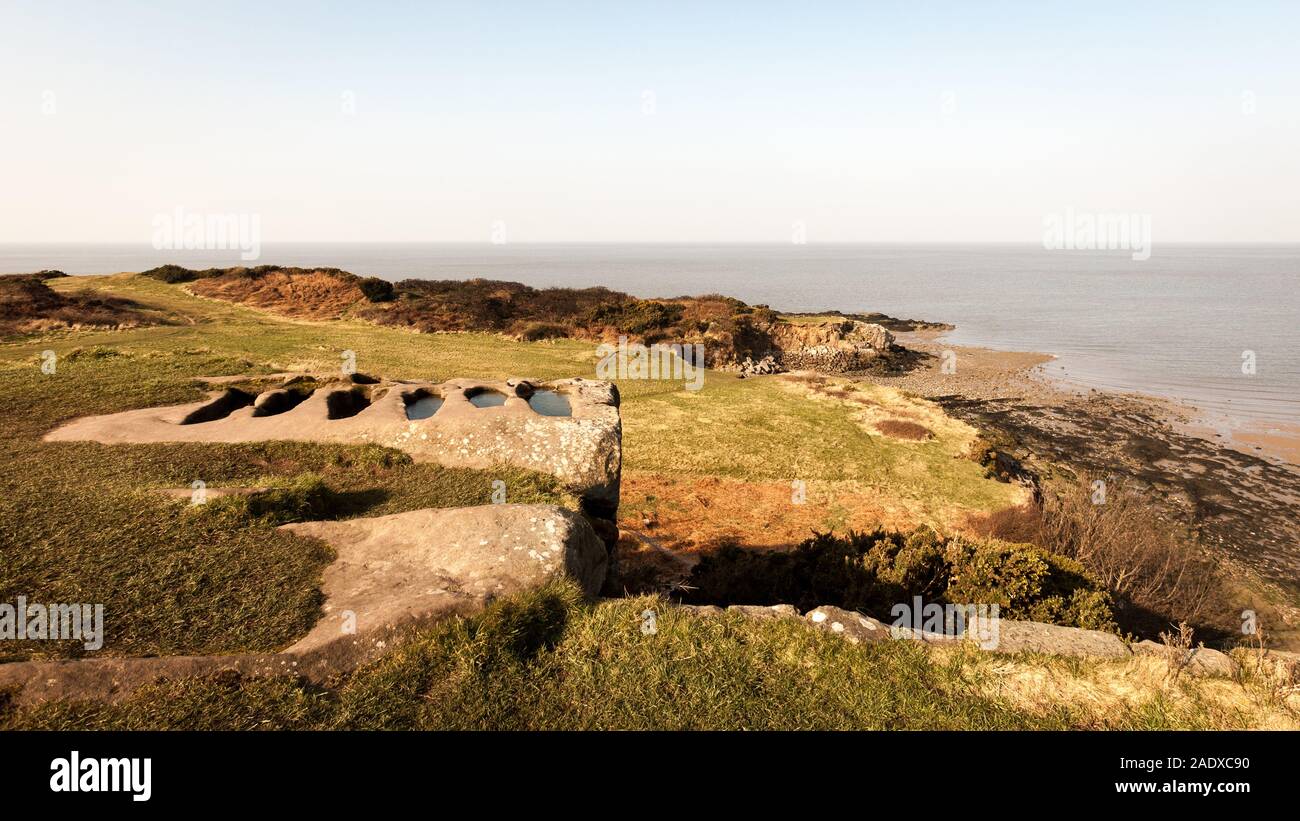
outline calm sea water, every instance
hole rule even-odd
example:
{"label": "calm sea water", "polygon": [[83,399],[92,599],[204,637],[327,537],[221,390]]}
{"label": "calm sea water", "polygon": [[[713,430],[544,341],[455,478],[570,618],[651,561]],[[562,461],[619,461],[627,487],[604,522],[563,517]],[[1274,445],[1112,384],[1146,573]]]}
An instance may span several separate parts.
{"label": "calm sea water", "polygon": [[[1050,371],[1086,385],[1143,392],[1189,400],[1214,415],[1285,422],[1300,422],[1300,245],[1156,246],[1150,260],[1133,262],[1128,253],[1048,251],[1032,245],[640,245],[341,244],[264,245],[259,263],[335,267],[390,279],[483,277],[519,281],[538,286],[607,286],[642,296],[671,296],[718,292],[785,310],[871,311],[956,324],[951,343],[1057,354]],[[21,272],[53,268],[76,274],[142,270],[167,261],[194,267],[239,264],[237,252],[164,252],[132,245],[0,245],[0,272]],[[1254,352],[1256,374],[1242,373],[1244,352]]]}

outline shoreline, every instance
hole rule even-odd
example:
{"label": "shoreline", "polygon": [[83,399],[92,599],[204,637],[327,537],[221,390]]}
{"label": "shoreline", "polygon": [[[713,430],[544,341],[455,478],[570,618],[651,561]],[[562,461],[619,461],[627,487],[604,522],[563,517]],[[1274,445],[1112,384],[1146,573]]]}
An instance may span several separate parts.
{"label": "shoreline", "polygon": [[1105,386],[1098,387],[1073,380],[1068,373],[1055,373],[1048,367],[1058,360],[1058,356],[1050,353],[944,343],[948,330],[918,330],[910,332],[895,332],[899,344],[936,355],[943,350],[951,350],[958,354],[958,361],[976,356],[983,374],[999,377],[1009,385],[1019,382],[1022,389],[1033,383],[1032,394],[1043,395],[1039,387],[1063,397],[1085,397],[1089,395],[1104,395],[1140,403],[1159,410],[1165,422],[1180,432],[1247,455],[1265,458],[1293,468],[1300,468],[1300,422],[1290,424],[1246,415],[1232,416],[1207,410],[1191,399]]}

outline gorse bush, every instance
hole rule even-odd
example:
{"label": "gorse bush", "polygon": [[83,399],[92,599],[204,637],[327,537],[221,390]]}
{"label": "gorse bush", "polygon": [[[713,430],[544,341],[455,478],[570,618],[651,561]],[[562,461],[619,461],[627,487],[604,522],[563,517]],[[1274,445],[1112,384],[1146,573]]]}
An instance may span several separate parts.
{"label": "gorse bush", "polygon": [[174,264],[166,264],[141,272],[142,276],[174,284],[221,277],[236,279],[258,279],[272,273],[296,274],[321,273],[349,281],[362,282],[362,278],[337,268],[305,268],[264,265],[252,267],[240,266],[225,268],[190,269]]}
{"label": "gorse bush", "polygon": [[683,313],[682,306],[641,300],[631,300],[622,303],[604,304],[595,307],[590,313],[589,323],[596,325],[605,325],[629,334],[643,334],[653,331],[667,329],[680,321]]}
{"label": "gorse bush", "polygon": [[881,530],[838,537],[820,533],[790,551],[758,551],[727,545],[702,559],[690,578],[687,600],[703,604],[762,604],[791,603],[803,611],[821,605],[833,605],[887,618],[892,607],[920,595],[927,603],[998,604],[1002,616],[1094,629],[1114,628],[1109,596],[1084,571],[1079,564],[1031,545],[941,536],[929,528],[920,528],[904,535]]}
{"label": "gorse bush", "polygon": [[394,299],[395,295],[392,283],[377,277],[365,277],[360,280],[358,284],[367,299],[372,302],[384,302]]}
{"label": "gorse bush", "polygon": [[1110,597],[1090,578],[1080,563],[1030,545],[988,540],[977,541],[953,539],[945,554],[950,570],[945,596],[948,601],[968,603],[997,603],[1004,616],[1092,629],[1111,629],[1115,627]]}

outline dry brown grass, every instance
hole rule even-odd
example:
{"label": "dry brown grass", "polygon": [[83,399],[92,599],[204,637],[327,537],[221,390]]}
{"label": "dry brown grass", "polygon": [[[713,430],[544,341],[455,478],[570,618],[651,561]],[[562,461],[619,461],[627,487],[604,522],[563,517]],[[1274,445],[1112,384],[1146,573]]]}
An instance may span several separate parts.
{"label": "dry brown grass", "polygon": [[70,328],[104,327],[108,328],[129,327],[148,323],[151,319],[134,303],[125,299],[89,294],[63,294],[48,288],[45,275],[0,275],[0,335],[42,332]]}
{"label": "dry brown grass", "polygon": [[1269,642],[1266,630],[1260,625],[1249,638],[1247,647],[1238,649],[1234,654],[1238,662],[1243,686],[1254,695],[1259,703],[1287,705],[1292,700],[1300,701],[1300,660],[1294,654],[1274,652],[1268,649]]}
{"label": "dry brown grass", "polygon": [[1203,633],[1218,634],[1229,628],[1232,611],[1223,575],[1206,559],[1193,535],[1177,525],[1159,518],[1138,492],[1112,481],[1101,496],[1092,480],[1087,478],[1061,492],[1045,494],[1042,503],[1007,509],[970,520],[967,528],[980,535],[1016,542],[1028,542],[1078,561],[1116,598],[1121,627],[1151,637],[1163,629],[1185,622]]}
{"label": "dry brown grass", "polygon": [[1164,656],[1168,669],[1169,679],[1176,680],[1191,662],[1193,657],[1193,630],[1184,622],[1179,622],[1176,631],[1160,632],[1160,638],[1164,648]]}
{"label": "dry brown grass", "polygon": [[341,316],[355,304],[364,300],[364,294],[357,282],[321,271],[296,273],[273,272],[255,277],[230,275],[196,280],[188,286],[195,294],[273,311],[287,316],[312,319],[332,319]]}
{"label": "dry brown grass", "polygon": [[886,419],[875,424],[876,429],[884,435],[911,441],[923,441],[934,437],[931,431],[922,425],[910,421],[894,419]]}
{"label": "dry brown grass", "polygon": [[928,648],[938,664],[956,664],[975,692],[1002,700],[1031,714],[1049,715],[1064,709],[1074,726],[1096,729],[1157,729],[1172,725],[1190,729],[1255,729],[1288,730],[1300,729],[1300,693],[1285,693],[1269,698],[1253,680],[1239,681],[1224,677],[1186,676],[1171,678],[1166,661],[1156,655],[1136,654],[1121,660],[1088,660],[1025,654],[1011,656],[983,653],[965,646],[946,647],[933,645]]}

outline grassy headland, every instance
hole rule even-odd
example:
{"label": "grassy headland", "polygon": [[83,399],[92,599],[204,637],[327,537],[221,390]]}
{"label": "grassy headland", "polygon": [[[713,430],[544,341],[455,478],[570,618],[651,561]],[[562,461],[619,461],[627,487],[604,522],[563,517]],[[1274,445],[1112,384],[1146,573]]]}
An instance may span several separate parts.
{"label": "grassy headland", "polygon": [[[41,435],[69,418],[199,399],[207,388],[198,377],[254,376],[288,370],[333,371],[351,350],[361,370],[396,378],[560,378],[594,373],[594,339],[560,337],[509,324],[497,332],[417,333],[417,323],[378,322],[351,309],[403,303],[362,282],[338,320],[277,314],[188,291],[164,278],[118,275],[49,279],[52,291],[69,299],[124,300],[148,315],[151,323],[112,329],[66,328],[8,337],[0,344],[0,415],[8,435],[0,446],[0,599],[104,602],[108,609],[106,655],[222,653],[279,649],[304,633],[319,616],[319,576],[331,557],[325,545],[274,530],[275,524],[298,517],[374,515],[424,507],[487,503],[499,471],[455,470],[412,462],[401,453],[373,447],[277,443],[237,445],[118,445],[41,442]],[[193,679],[153,686],[116,705],[53,705],[5,713],[4,721],[16,727],[849,727],[912,728],[1250,726],[1287,720],[1273,702],[1255,702],[1210,682],[1169,682],[1095,708],[1020,685],[1008,692],[1006,669],[1030,682],[1057,675],[1078,688],[1114,688],[1110,668],[1030,659],[993,663],[903,643],[856,647],[790,622],[702,618],[645,597],[582,605],[564,590],[547,590],[508,601],[473,619],[456,619],[420,634],[381,660],[324,689],[287,679]],[[675,507],[684,521],[710,519],[713,500],[777,500],[772,529],[751,518],[719,539],[732,545],[794,546],[818,529],[858,527],[857,511],[886,516],[895,528],[927,525],[948,533],[962,522],[1025,502],[1024,488],[998,481],[970,456],[978,446],[976,430],[900,390],[840,379],[750,378],[710,370],[700,392],[669,381],[622,380],[625,486],[654,488],[653,498],[624,497],[624,510],[635,530],[648,509]],[[186,487],[197,478],[208,484],[279,488],[266,505],[229,498],[197,510],[159,491]],[[575,504],[546,476],[508,472],[511,500]],[[77,655],[78,646],[11,642],[5,658]],[[649,641],[638,626],[647,607],[659,610],[659,632]],[[797,512],[788,505],[792,481],[808,484],[808,500]],[[40,370],[45,350],[58,356],[54,374]]]}

